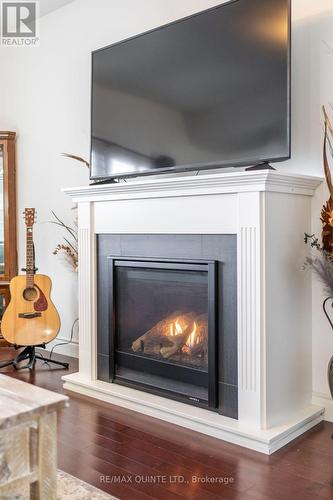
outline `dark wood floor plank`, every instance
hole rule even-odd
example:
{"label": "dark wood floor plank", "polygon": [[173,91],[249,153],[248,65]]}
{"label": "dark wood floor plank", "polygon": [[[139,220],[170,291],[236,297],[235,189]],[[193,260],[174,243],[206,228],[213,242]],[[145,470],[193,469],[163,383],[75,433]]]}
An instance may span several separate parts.
{"label": "dark wood floor plank", "polygon": [[[95,446],[92,446],[86,449],[87,452],[107,462],[121,467],[130,474],[136,476],[143,476],[150,477],[156,475],[158,471],[162,475],[169,474],[166,467],[164,467],[162,463],[159,468],[152,469],[129,459],[104,448]],[[205,488],[196,487],[196,488],[187,487],[184,483],[181,483],[168,481],[165,485],[168,491],[179,494],[185,498],[191,498],[201,500],[211,500],[215,497],[215,493],[211,494],[205,491]]]}
{"label": "dark wood floor plank", "polygon": [[[128,429],[129,427],[119,423],[105,417],[97,412],[92,412],[88,413],[83,411],[80,415],[80,425],[99,426],[107,428],[117,432],[122,432]],[[75,412],[71,412],[71,406],[66,411],[66,420],[70,421],[74,423],[77,423],[78,412],[75,408]]]}
{"label": "dark wood floor plank", "polygon": [[276,463],[275,468],[280,471],[294,474],[305,479],[309,479],[329,486],[333,486],[333,472],[332,457],[320,448],[313,449],[304,447],[305,448],[299,448],[291,449],[287,455]]}
{"label": "dark wood floor plank", "polygon": [[[253,458],[247,454],[249,451],[237,446],[223,448],[226,443],[219,441],[218,450],[208,450],[205,454],[195,444],[193,447],[193,438],[188,437],[183,442],[188,442],[188,446],[176,444],[169,441],[164,437],[162,439],[148,433],[129,428],[123,432],[131,437],[135,436],[142,441],[161,448],[167,448],[177,453],[182,457],[182,461],[189,461],[193,460],[202,465],[208,467],[230,474],[238,470],[239,466],[248,467],[251,475],[258,470],[269,469],[269,458],[260,454],[253,452]],[[176,461],[174,456],[172,462]]]}
{"label": "dark wood floor plank", "polygon": [[[72,449],[72,458],[74,458],[75,456],[76,464],[75,463],[76,471],[79,470],[84,459],[84,467],[89,467],[100,473],[101,476],[99,485],[100,489],[104,484],[101,479],[103,477],[110,478],[123,478],[127,486],[131,488],[135,487],[135,490],[149,496],[163,500],[175,500],[179,499],[179,496],[156,484],[147,483],[144,478],[136,479],[136,475],[130,473],[126,470],[116,465],[107,462],[93,455],[84,454],[89,458],[82,458],[83,453]],[[60,443],[60,451],[66,447],[61,443]],[[59,465],[61,469],[61,463],[65,463],[60,460]]]}
{"label": "dark wood floor plank", "polygon": [[[61,443],[59,447],[59,455],[58,464],[59,468],[88,483],[110,494],[122,499],[128,499],[133,498],[137,499],[150,500],[154,497],[150,495],[146,494],[131,487],[132,485],[108,482],[106,478],[102,481],[100,469],[98,465],[98,459],[93,462],[88,459],[83,460],[78,451]],[[109,476],[109,467],[108,470],[108,474]]]}
{"label": "dark wood floor plank", "polygon": [[[149,454],[147,454],[130,446],[111,440],[103,436],[96,435],[90,432],[84,436],[76,437],[75,440],[75,447],[84,451],[89,447],[94,446],[98,446],[107,450],[111,450],[118,454],[140,463],[144,466],[153,467],[157,466],[161,463],[160,459]],[[72,433],[66,430],[64,431],[59,427],[59,439],[64,442],[71,442]]]}
{"label": "dark wood floor plank", "polygon": [[[148,440],[146,435],[138,434],[141,439],[134,439],[127,431],[128,427],[126,427],[123,433],[114,432],[110,435],[106,428],[96,425],[88,431],[84,428],[72,422],[69,423],[67,418],[65,427],[60,423],[60,432],[66,432],[70,437],[75,431],[77,440],[82,436],[85,440],[85,444],[92,441],[96,444],[96,437],[90,433],[91,429],[98,436],[103,437],[104,441],[100,443],[109,449],[111,445],[108,439],[112,439],[122,444],[121,449],[123,454],[126,448],[125,444],[126,442],[131,453],[137,451],[137,457],[145,453],[145,457],[149,456],[160,459],[160,463],[151,463],[155,460],[145,459],[149,466],[159,467],[162,463],[166,463],[174,465],[183,465],[185,461],[182,455],[168,449],[170,444],[164,440],[152,439],[154,445]],[[211,477],[231,474],[235,470],[220,461],[215,469],[209,467],[200,465],[200,463],[187,457],[185,466],[189,471],[199,470],[201,474],[209,473]],[[181,453],[184,447],[176,446],[177,451]]]}
{"label": "dark wood floor plank", "polygon": [[[58,420],[58,454],[59,468],[123,500],[168,500],[177,499],[212,500],[216,499],[237,500],[281,500],[287,498],[298,500],[333,499],[333,442],[331,438],[333,424],[323,422],[270,457],[140,414],[112,405],[71,394],[71,406],[60,412]],[[62,392],[61,376],[67,372],[38,362],[35,372],[15,371],[10,367],[0,371],[8,375],[51,390]],[[226,484],[193,481],[192,476],[200,477],[233,478],[234,483]],[[12,349],[0,349],[0,359],[7,359],[18,354]],[[77,371],[77,360],[68,357],[71,371]],[[129,484],[116,479],[130,477]],[[63,356],[55,355],[55,359],[66,360]],[[160,477],[165,477],[165,483],[158,483]],[[137,476],[141,477],[141,483],[135,481]]]}
{"label": "dark wood floor plank", "polygon": [[224,498],[229,498],[236,497],[240,494],[246,492],[249,488],[255,484],[254,482],[245,484],[244,483],[242,489],[239,484],[235,484],[235,477],[226,475],[222,471],[218,472],[216,470],[212,473],[208,470],[203,469],[198,466],[191,471],[187,468],[185,466],[173,465],[166,463],[159,466],[158,470],[162,473],[172,476],[179,476],[184,477],[188,484],[196,484],[200,490],[204,490],[209,493]]}

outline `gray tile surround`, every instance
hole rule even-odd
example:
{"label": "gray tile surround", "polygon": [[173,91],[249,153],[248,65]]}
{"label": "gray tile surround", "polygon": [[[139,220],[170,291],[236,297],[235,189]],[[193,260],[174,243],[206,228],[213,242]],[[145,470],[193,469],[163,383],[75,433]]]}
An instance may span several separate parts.
{"label": "gray tile surround", "polygon": [[98,332],[97,336],[98,366],[98,379],[109,382],[109,328],[107,315],[108,307],[108,269],[107,256],[159,258],[199,259],[214,260],[218,261],[218,274],[219,328],[218,332],[219,346],[219,368],[218,372],[219,390],[219,413],[237,419],[237,383],[237,267],[237,235],[120,235],[102,234],[97,236],[98,264]]}

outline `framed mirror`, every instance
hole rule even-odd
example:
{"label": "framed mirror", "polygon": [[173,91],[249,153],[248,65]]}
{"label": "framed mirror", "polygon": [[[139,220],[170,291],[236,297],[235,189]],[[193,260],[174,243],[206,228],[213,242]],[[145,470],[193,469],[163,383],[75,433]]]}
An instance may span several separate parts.
{"label": "framed mirror", "polygon": [[5,237],[4,230],[4,187],[3,183],[4,177],[4,149],[2,143],[0,146],[0,275],[3,276],[5,275],[5,266],[4,245],[4,241]]}
{"label": "framed mirror", "polygon": [[6,307],[7,307],[8,304],[10,299],[9,288],[5,286],[0,286],[0,324],[2,319]]}
{"label": "framed mirror", "polygon": [[[0,132],[0,322],[5,307],[7,306],[10,298],[9,293],[9,282],[17,273],[17,253],[16,230],[16,186],[15,163],[15,132]],[[4,342],[0,334],[0,343]]]}

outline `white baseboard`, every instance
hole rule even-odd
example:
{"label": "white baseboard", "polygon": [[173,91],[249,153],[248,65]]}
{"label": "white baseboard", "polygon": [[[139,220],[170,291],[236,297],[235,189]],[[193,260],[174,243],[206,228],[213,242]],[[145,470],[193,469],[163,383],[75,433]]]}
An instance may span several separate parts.
{"label": "white baseboard", "polygon": [[234,419],[228,418],[210,411],[185,404],[115,384],[98,381],[88,380],[78,373],[74,373],[61,377],[65,381],[64,388],[70,391],[94,398],[154,417],[201,433],[269,455],[273,453],[323,420],[323,408],[316,406],[310,406],[301,411],[296,415],[291,416],[290,420],[284,424],[267,430],[262,430],[251,427]]}
{"label": "white baseboard", "polygon": [[[68,344],[65,344],[65,342],[68,342],[68,339],[64,339],[57,337],[55,340],[47,344],[46,345],[45,350],[47,351],[51,351],[51,350],[55,345],[64,343],[64,345],[60,345],[55,348],[53,352],[56,354],[60,354],[76,358],[80,357],[79,356],[79,346],[78,342],[72,342]],[[42,352],[45,349],[41,349]]]}
{"label": "white baseboard", "polygon": [[325,393],[313,392],[312,399],[312,401],[314,405],[318,405],[325,408],[324,419],[325,420],[331,422],[333,422],[333,401],[330,395]]}

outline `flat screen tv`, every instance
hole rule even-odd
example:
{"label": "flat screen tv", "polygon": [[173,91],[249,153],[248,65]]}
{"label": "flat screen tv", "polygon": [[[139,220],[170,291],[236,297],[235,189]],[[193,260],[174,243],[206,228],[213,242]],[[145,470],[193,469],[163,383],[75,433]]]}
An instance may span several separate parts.
{"label": "flat screen tv", "polygon": [[263,162],[275,162],[290,158],[290,0],[233,0],[191,16],[93,52],[92,57],[92,115],[91,138],[91,179],[108,179],[175,171],[195,170],[222,167],[254,165]]}

